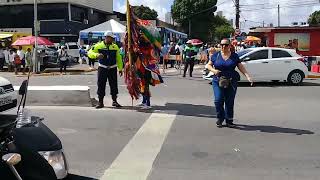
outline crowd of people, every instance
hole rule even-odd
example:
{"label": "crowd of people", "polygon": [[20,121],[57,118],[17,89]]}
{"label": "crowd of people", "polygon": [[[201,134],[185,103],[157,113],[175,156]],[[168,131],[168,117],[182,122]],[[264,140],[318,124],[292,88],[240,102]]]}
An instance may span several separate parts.
{"label": "crowd of people", "polygon": [[4,71],[4,66],[7,66],[9,72],[15,72],[16,76],[19,72],[23,72],[21,73],[24,74],[26,73],[26,69],[32,69],[33,65],[32,64],[32,59],[33,53],[31,52],[31,48],[28,48],[26,52],[23,50],[21,46],[16,49],[17,48],[12,48],[0,46],[0,71]]}

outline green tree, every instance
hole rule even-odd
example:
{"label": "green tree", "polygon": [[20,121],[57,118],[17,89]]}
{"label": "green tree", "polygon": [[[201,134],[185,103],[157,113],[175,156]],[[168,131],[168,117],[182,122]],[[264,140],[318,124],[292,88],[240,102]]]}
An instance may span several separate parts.
{"label": "green tree", "polygon": [[174,0],[174,2],[171,8],[172,16],[175,21],[181,25],[184,29],[188,31],[189,24],[189,20],[191,20],[192,27],[191,30],[191,38],[198,38],[204,41],[210,41],[212,37],[211,34],[211,28],[214,23],[214,18],[213,9],[209,11],[207,11],[197,15],[193,15],[204,10],[211,8],[215,6],[217,2],[217,0]]}
{"label": "green tree", "polygon": [[133,10],[135,15],[139,18],[145,20],[153,20],[157,19],[158,15],[158,14],[154,9],[150,9],[149,7],[141,5],[142,6],[133,6]]}
{"label": "green tree", "polygon": [[234,32],[234,30],[232,26],[230,25],[222,25],[217,27],[216,27],[214,32],[214,36],[219,40],[221,40],[221,39],[230,37],[230,34]]}
{"label": "green tree", "polygon": [[310,26],[315,26],[320,25],[320,11],[316,11],[312,13],[309,17],[308,22]]}
{"label": "green tree", "polygon": [[218,16],[214,16],[214,22],[212,26],[211,27],[211,34],[213,37],[213,39],[219,42],[222,38],[226,38],[231,36],[229,35],[234,32],[234,28],[229,23],[227,19],[223,17]]}

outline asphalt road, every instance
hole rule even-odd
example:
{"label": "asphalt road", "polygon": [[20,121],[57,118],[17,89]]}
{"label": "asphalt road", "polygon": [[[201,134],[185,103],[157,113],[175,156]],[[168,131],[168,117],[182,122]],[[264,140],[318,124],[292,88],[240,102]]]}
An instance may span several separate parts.
{"label": "asphalt road", "polygon": [[[259,83],[254,87],[250,87],[245,83],[240,84],[237,95],[235,115],[238,128],[232,129],[225,128],[219,129],[215,127],[215,115],[212,98],[212,89],[207,81],[202,80],[199,71],[194,78],[183,78],[174,73],[170,73],[165,76],[166,84],[152,89],[152,104],[154,108],[152,111],[140,111],[136,108],[131,108],[131,99],[127,94],[123,81],[119,81],[120,87],[119,101],[126,107],[119,110],[108,108],[101,110],[96,110],[90,107],[30,107],[35,114],[46,118],[45,122],[61,139],[69,161],[70,171],[75,179],[99,179],[105,177],[114,177],[107,179],[176,180],[193,180],[197,179],[206,180],[218,179],[229,180],[253,180],[260,179],[277,180],[281,179],[316,180],[320,178],[320,146],[319,142],[320,130],[319,106],[320,100],[320,80],[307,80],[303,86],[296,87],[288,86],[283,83]],[[32,77],[31,85],[90,85],[93,97],[96,90],[95,83],[96,73],[91,73],[86,75],[39,77]],[[19,85],[23,78],[15,78],[5,74],[15,85]],[[128,179],[123,175],[132,175]]]}

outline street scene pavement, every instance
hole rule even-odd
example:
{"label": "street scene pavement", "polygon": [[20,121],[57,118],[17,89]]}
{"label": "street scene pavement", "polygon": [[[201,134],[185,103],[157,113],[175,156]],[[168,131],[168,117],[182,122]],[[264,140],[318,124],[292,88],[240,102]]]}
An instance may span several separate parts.
{"label": "street scene pavement", "polygon": [[[319,179],[320,173],[319,140],[320,132],[319,111],[319,102],[320,79],[308,79],[300,86],[290,86],[284,83],[258,83],[252,87],[247,83],[240,83],[237,95],[235,109],[236,128],[217,128],[215,124],[216,118],[215,109],[213,103],[213,93],[212,86],[202,78],[201,68],[198,68],[193,77],[182,78],[178,71],[170,69],[163,75],[165,83],[151,90],[152,94],[151,101],[153,110],[141,110],[135,106],[141,100],[131,102],[122,77],[119,81],[119,101],[124,107],[120,109],[111,108],[111,98],[106,95],[105,102],[106,108],[98,110],[89,106],[67,106],[51,104],[44,106],[27,105],[33,114],[45,118],[44,123],[57,134],[61,140],[68,159],[70,174],[69,179],[137,179],[160,180],[176,179],[190,180],[235,179],[239,180],[256,179],[299,179],[314,180]],[[90,86],[90,98],[96,98],[96,71],[76,75],[50,76],[35,76],[30,79],[30,86]],[[14,86],[19,86],[26,77],[17,77],[8,73],[1,73],[2,76],[10,80]],[[70,95],[69,99],[75,99],[80,97]],[[14,109],[5,113],[15,113]],[[54,92],[46,96],[55,96]]]}

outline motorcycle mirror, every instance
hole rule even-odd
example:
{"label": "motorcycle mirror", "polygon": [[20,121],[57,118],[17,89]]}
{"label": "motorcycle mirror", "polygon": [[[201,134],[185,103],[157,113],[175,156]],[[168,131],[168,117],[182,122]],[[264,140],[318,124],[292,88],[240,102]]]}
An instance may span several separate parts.
{"label": "motorcycle mirror", "polygon": [[28,80],[24,80],[21,85],[19,89],[19,95],[25,95],[27,90],[27,88]]}
{"label": "motorcycle mirror", "polygon": [[15,166],[17,164],[21,161],[21,155],[16,153],[8,153],[10,154],[6,154],[2,156],[2,160],[4,161],[9,165]]}

